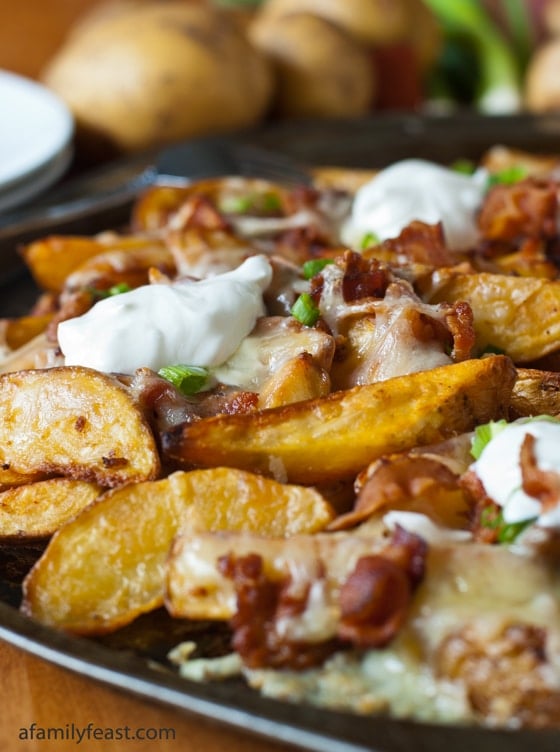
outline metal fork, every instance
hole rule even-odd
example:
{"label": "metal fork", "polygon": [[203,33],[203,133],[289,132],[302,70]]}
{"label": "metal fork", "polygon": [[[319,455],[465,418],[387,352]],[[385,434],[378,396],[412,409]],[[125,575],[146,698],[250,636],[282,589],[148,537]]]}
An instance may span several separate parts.
{"label": "metal fork", "polygon": [[309,172],[297,162],[284,154],[250,143],[215,137],[176,145],[162,152],[158,160],[159,181],[164,181],[170,177],[194,179],[208,177],[231,176],[239,176],[264,179],[291,187],[302,184],[308,185],[312,182]]}

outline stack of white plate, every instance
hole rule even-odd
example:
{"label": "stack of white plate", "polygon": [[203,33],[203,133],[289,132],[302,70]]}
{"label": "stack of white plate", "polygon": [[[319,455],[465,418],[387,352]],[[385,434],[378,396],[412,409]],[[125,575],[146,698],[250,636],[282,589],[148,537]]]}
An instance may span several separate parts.
{"label": "stack of white plate", "polygon": [[61,177],[69,166],[73,155],[73,140],[74,124],[72,115],[66,106],[56,95],[40,84],[12,73],[0,71],[0,213],[28,201],[44,191]]}

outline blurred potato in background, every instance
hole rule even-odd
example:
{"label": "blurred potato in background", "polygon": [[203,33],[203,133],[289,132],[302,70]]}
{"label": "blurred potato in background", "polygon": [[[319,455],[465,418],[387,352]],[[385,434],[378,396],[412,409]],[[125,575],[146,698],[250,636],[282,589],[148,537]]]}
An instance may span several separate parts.
{"label": "blurred potato in background", "polygon": [[466,107],[483,113],[508,114],[524,109],[537,112],[560,110],[560,89],[556,73],[560,52],[560,0],[377,0],[49,0],[48,13],[42,0],[27,0],[20,4],[3,4],[0,8],[0,67],[37,79],[49,86],[66,102],[76,118],[78,154],[87,154],[89,162],[158,146],[196,136],[248,128],[273,120],[330,117],[353,118],[381,111],[447,112]]}

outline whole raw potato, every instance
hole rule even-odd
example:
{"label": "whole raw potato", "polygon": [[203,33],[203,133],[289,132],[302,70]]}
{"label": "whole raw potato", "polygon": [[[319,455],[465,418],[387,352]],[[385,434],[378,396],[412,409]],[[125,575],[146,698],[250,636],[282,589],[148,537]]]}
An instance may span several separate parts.
{"label": "whole raw potato", "polygon": [[86,23],[68,38],[67,43],[53,59],[44,74],[44,82],[63,98],[75,115],[79,132],[112,145],[119,151],[134,151],[198,135],[245,127],[257,123],[266,112],[272,93],[272,75],[266,60],[250,43],[226,13],[203,2],[172,0],[139,4],[97,17],[94,23]]}
{"label": "whole raw potato", "polygon": [[290,15],[296,13],[307,13],[327,19],[346,31],[353,37],[367,44],[389,44],[406,38],[409,33],[409,0],[266,0],[258,14],[270,18]]}
{"label": "whole raw potato", "polygon": [[347,117],[363,115],[369,111],[373,102],[376,84],[375,73],[369,54],[363,45],[342,29],[324,18],[308,13],[295,13],[284,16],[263,16],[257,19],[250,28],[249,34],[254,44],[265,54],[274,65],[276,77],[275,109],[279,115],[289,117]]}

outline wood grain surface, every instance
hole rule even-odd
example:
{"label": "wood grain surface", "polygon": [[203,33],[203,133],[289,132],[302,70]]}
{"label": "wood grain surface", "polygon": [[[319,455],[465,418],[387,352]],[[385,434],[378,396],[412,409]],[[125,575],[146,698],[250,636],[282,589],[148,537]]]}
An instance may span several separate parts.
{"label": "wood grain surface", "polygon": [[[0,703],[1,707],[0,752],[25,752],[29,750],[47,752],[67,752],[74,750],[89,752],[156,752],[163,750],[187,752],[288,752],[288,747],[242,733],[132,696],[55,666],[0,641]],[[133,735],[155,738],[134,740]]]}
{"label": "wood grain surface", "polygon": [[1,0],[0,5],[0,68],[37,79],[45,65],[62,43],[71,28],[82,15],[100,4],[101,0],[14,0]]}

